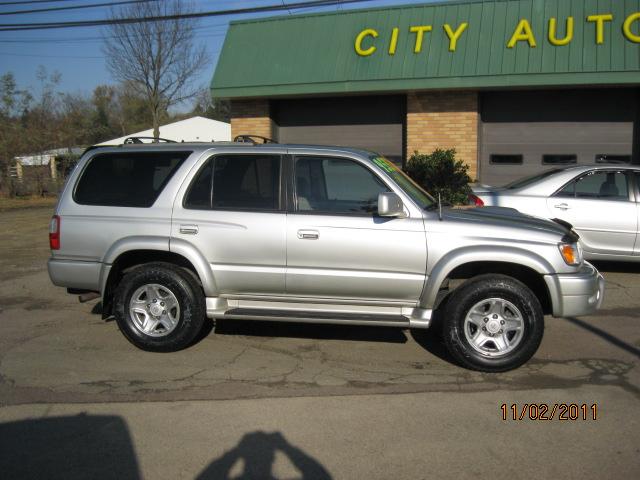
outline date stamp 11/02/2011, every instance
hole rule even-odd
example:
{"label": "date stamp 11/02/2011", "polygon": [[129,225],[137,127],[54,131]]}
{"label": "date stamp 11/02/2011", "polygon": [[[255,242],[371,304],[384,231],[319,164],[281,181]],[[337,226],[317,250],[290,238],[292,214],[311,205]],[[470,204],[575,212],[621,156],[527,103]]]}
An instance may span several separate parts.
{"label": "date stamp 11/02/2011", "polygon": [[551,421],[555,420],[560,421],[594,421],[598,419],[598,404],[557,403],[553,404],[547,403],[541,403],[507,404],[503,403],[500,407],[503,421],[521,421],[525,420],[538,421]]}

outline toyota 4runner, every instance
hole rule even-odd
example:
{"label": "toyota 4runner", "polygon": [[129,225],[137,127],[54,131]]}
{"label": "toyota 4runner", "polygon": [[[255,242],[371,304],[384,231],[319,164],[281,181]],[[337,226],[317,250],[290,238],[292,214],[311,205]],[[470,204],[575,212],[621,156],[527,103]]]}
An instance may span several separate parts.
{"label": "toyota 4runner", "polygon": [[453,358],[465,367],[485,371],[505,371],[523,364],[536,352],[544,333],[543,315],[575,316],[593,313],[602,303],[605,281],[593,266],[583,260],[576,236],[569,225],[528,216],[503,208],[441,209],[437,202],[390,161],[371,152],[346,148],[268,144],[200,143],[166,143],[93,148],[83,155],[62,193],[50,225],[51,257],[47,266],[53,283],[75,293],[102,298],[103,316],[114,316],[123,335],[138,348],[154,351],[175,351],[194,343],[207,318],[270,320],[332,324],[395,326],[403,328],[428,328],[436,312],[441,320],[444,342]]}

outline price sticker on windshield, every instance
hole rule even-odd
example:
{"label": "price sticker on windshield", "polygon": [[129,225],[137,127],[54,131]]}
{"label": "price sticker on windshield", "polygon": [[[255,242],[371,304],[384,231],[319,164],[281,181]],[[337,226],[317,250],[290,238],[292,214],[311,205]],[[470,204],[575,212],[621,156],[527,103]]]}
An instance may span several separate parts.
{"label": "price sticker on windshield", "polygon": [[397,169],[398,168],[387,159],[382,157],[375,157],[374,159],[373,157],[373,162],[384,170],[388,173],[391,173]]}

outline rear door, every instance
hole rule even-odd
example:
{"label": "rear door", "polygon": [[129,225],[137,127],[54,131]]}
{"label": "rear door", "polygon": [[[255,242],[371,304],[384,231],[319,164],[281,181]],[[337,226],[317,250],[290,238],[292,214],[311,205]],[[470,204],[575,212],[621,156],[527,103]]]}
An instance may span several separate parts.
{"label": "rear door", "polygon": [[638,226],[638,218],[637,205],[631,189],[631,179],[625,171],[612,170],[592,170],[571,181],[553,196],[548,199],[548,210],[551,218],[559,218],[572,224],[580,236],[585,251],[602,254],[633,255]]}
{"label": "rear door", "polygon": [[285,235],[286,216],[281,185],[282,157],[279,153],[247,152],[214,155],[201,164],[189,182],[185,182],[178,197],[184,201],[175,203],[172,225],[172,238],[181,239],[192,244],[204,255],[213,272],[219,294],[247,294],[252,295],[284,293],[284,271],[286,260]]}
{"label": "rear door", "polygon": [[377,194],[391,190],[377,175],[362,162],[349,158],[301,155],[294,158],[294,181],[293,204],[287,220],[287,257],[286,290],[288,295],[303,297],[319,297],[325,299],[351,299],[368,303],[372,301],[396,301],[410,304],[418,299],[424,285],[426,264],[426,240],[422,218],[385,218],[377,216]]}

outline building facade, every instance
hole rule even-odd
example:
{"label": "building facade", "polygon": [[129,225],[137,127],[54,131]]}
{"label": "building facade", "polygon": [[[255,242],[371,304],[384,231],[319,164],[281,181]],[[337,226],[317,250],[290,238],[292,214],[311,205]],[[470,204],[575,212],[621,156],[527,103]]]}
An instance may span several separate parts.
{"label": "building facade", "polygon": [[306,15],[286,16],[231,23],[211,85],[213,96],[232,100],[231,134],[258,134],[285,143],[312,143],[361,147],[380,152],[396,162],[405,163],[413,152],[429,153],[437,148],[455,148],[459,157],[469,165],[471,178],[495,185],[553,166],[580,163],[640,163],[640,0],[468,0]]}

